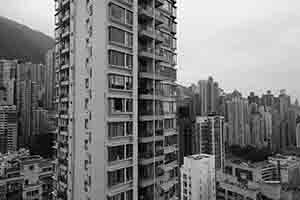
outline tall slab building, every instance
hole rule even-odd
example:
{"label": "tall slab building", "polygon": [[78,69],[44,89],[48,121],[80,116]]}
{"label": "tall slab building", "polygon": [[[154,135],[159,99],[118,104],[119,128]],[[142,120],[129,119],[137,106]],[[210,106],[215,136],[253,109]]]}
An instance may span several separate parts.
{"label": "tall slab building", "polygon": [[56,185],[55,198],[64,200],[99,199],[123,199],[127,200],[136,199],[176,199],[178,177],[176,115],[176,52],[176,1],[170,0],[56,0],[55,28],[56,50],[56,79],[55,102],[58,113],[57,154]]}

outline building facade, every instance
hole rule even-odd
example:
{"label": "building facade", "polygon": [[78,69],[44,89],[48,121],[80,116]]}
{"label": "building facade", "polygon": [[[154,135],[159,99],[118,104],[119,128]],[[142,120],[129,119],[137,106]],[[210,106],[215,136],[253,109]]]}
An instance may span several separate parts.
{"label": "building facade", "polygon": [[17,65],[17,61],[13,60],[0,60],[0,104],[3,105],[15,105],[15,99],[16,75]]}
{"label": "building facade", "polygon": [[176,191],[178,179],[176,115],[176,71],[175,67],[176,63],[176,0],[152,0],[148,1],[126,0],[86,1],[56,0],[55,30],[56,50],[56,108],[58,112],[58,132],[57,159],[56,190],[55,194],[57,199],[96,199],[100,196],[109,200],[114,199],[176,199]]}
{"label": "building facade", "polygon": [[221,169],[224,170],[225,155],[224,132],[224,117],[220,116],[209,116],[207,117],[197,117],[196,120],[196,137],[195,142],[197,146],[197,148],[196,152],[199,153],[214,155],[215,157],[215,166],[217,170]]}
{"label": "building facade", "polygon": [[15,105],[0,105],[0,152],[3,153],[12,152],[17,150],[17,139],[18,129],[17,110]]}
{"label": "building facade", "polygon": [[215,159],[213,155],[203,154],[198,154],[194,155],[188,156],[184,158],[184,163],[181,168],[181,199],[184,200],[216,200],[216,184]]}
{"label": "building facade", "polygon": [[45,79],[45,88],[44,101],[43,106],[48,110],[53,110],[54,108],[54,101],[55,83],[55,49],[51,49],[46,53],[45,60],[46,63],[45,66],[46,67],[44,75],[45,76],[44,81]]}
{"label": "building facade", "polygon": [[250,132],[249,121],[249,116],[248,101],[241,96],[237,91],[234,91],[231,96],[233,96],[226,102],[227,110],[227,118],[226,116],[228,123],[228,135],[226,139],[226,143],[229,145],[239,145],[244,146],[246,143],[246,136],[251,133]]}

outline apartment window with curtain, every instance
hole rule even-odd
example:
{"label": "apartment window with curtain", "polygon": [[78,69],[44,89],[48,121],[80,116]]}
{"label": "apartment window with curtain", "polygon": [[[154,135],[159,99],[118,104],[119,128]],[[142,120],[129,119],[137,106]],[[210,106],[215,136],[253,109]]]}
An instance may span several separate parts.
{"label": "apartment window with curtain", "polygon": [[124,123],[122,122],[112,122],[108,124],[108,136],[113,138],[114,137],[120,137],[124,136],[124,132],[125,128],[124,127]]}
{"label": "apartment window with curtain", "polygon": [[108,147],[108,161],[110,162],[124,160],[125,157],[124,156],[125,152],[124,145],[122,145],[120,146]]}
{"label": "apartment window with curtain", "polygon": [[109,64],[111,65],[123,67],[125,66],[125,53],[119,52],[114,50],[110,50],[109,53]]}
{"label": "apartment window with curtain", "polygon": [[133,65],[133,57],[132,55],[117,51],[113,50],[109,50],[109,65],[115,66],[128,69],[131,69]]}
{"label": "apartment window with curtain", "polygon": [[131,144],[127,144],[126,147],[126,159],[128,159],[132,158],[133,154],[133,145]]}
{"label": "apartment window with curtain", "polygon": [[129,135],[127,136],[132,135],[133,135],[133,122],[126,122],[126,135]]}
{"label": "apartment window with curtain", "polygon": [[113,98],[111,98],[110,100],[109,98],[110,112],[113,113],[131,113],[133,110],[133,103],[132,99]]}
{"label": "apartment window with curtain", "polygon": [[109,88],[115,89],[128,90],[132,90],[132,77],[125,76],[121,75],[111,74],[113,75],[109,75]]}
{"label": "apartment window with curtain", "polygon": [[108,172],[108,185],[111,186],[112,186],[124,183],[125,181],[125,171],[124,169],[120,169],[112,172]]}
{"label": "apartment window with curtain", "polygon": [[126,181],[129,182],[127,181],[132,181],[133,179],[133,167],[130,167],[126,168]]}

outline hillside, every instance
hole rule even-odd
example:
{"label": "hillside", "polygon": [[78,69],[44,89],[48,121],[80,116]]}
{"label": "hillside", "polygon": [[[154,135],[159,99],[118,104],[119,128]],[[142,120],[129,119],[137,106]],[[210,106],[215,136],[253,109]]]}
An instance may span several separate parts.
{"label": "hillside", "polygon": [[40,32],[31,29],[14,21],[8,19],[0,16],[0,59],[16,59],[21,60],[30,61],[34,63],[44,63],[44,56],[48,49],[54,48],[54,40],[50,37]]}

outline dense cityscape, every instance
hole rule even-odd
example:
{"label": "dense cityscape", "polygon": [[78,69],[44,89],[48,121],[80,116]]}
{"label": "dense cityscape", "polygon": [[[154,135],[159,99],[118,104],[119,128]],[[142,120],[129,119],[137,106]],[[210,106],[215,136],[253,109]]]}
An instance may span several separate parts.
{"label": "dense cityscape", "polygon": [[270,90],[261,95],[255,94],[256,87],[246,96],[236,89],[226,92],[220,83],[211,76],[187,86],[178,82],[178,71],[177,54],[181,52],[177,47],[177,0],[111,0],[103,1],[55,0],[55,44],[45,52],[41,63],[27,58],[0,58],[0,199],[7,200],[148,200],[300,200],[300,104],[294,95],[283,89],[277,94]]}

